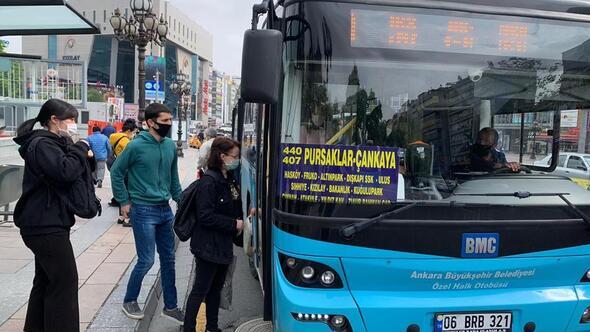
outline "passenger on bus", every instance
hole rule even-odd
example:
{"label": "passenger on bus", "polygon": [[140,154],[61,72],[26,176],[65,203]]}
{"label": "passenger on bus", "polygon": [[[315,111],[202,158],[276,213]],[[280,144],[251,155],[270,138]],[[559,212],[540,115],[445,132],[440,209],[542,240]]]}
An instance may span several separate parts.
{"label": "passenger on bus", "polygon": [[196,274],[194,284],[187,301],[184,328],[185,332],[195,332],[196,320],[200,304],[205,300],[206,304],[206,332],[220,332],[218,325],[218,316],[221,293],[229,266],[233,259],[233,243],[240,242],[243,221],[240,191],[237,181],[232,175],[232,171],[239,167],[240,159],[239,144],[234,140],[223,137],[214,139],[208,161],[208,168],[204,175],[199,181],[196,194],[198,198],[194,212],[197,216],[197,221],[192,234],[190,243],[191,251],[195,256],[196,264]]}
{"label": "passenger on bus", "polygon": [[471,148],[470,154],[471,164],[471,170],[474,171],[493,172],[503,168],[507,168],[514,172],[518,172],[520,169],[520,164],[516,162],[508,162],[504,153],[498,150],[497,147],[499,139],[499,134],[494,128],[487,127],[480,130],[475,144]]}

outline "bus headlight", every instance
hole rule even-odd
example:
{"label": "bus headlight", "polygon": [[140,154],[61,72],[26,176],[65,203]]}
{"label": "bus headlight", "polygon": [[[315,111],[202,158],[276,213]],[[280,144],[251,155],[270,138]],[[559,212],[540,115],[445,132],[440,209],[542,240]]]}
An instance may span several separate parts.
{"label": "bus headlight", "polygon": [[312,261],[287,256],[283,254],[279,254],[279,259],[282,271],[288,281],[292,284],[296,286],[308,288],[343,288],[343,284],[342,280],[336,271],[327,265]]}
{"label": "bus headlight", "polygon": [[581,282],[586,282],[584,283],[590,282],[590,270],[587,270],[582,277],[580,281]]}
{"label": "bus headlight", "polygon": [[326,285],[332,285],[335,280],[335,276],[333,272],[328,270],[329,271],[325,271],[321,276],[321,282]]}
{"label": "bus headlight", "polygon": [[311,281],[315,275],[315,270],[310,266],[306,266],[301,269],[301,276],[304,280],[309,281]]}

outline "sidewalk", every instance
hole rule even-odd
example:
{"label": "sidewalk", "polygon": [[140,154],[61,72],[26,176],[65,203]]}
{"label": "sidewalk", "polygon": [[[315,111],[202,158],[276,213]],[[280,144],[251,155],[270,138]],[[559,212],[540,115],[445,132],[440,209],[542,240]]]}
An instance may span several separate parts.
{"label": "sidewalk", "polygon": [[[78,220],[71,233],[71,240],[78,266],[80,319],[81,331],[85,331],[92,323],[93,331],[97,331],[106,316],[114,318],[122,315],[121,306],[117,301],[122,302],[124,287],[135,258],[135,249],[133,235],[130,228],[125,228],[115,223],[119,209],[108,207],[107,203],[112,196],[108,173],[102,189],[97,189],[97,194],[103,203],[103,215],[92,220]],[[0,225],[0,290],[0,332],[22,331],[26,314],[26,306],[34,274],[33,255],[22,241],[17,228],[10,224]],[[184,185],[194,178],[195,172],[196,149],[186,149],[184,158],[179,159],[179,173]],[[158,261],[146,277],[142,289],[142,297],[147,297],[157,277],[159,270]],[[136,327],[131,325],[137,323],[123,316],[125,320],[123,326],[108,326],[110,330],[126,330],[131,331]],[[110,313],[104,310],[108,308]],[[98,318],[102,319],[99,323]]]}

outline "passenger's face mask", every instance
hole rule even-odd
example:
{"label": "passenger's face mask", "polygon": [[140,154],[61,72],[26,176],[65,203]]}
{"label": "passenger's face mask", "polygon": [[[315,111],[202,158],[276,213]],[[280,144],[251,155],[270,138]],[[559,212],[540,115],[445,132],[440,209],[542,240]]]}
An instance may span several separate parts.
{"label": "passenger's face mask", "polygon": [[226,168],[229,170],[234,170],[238,168],[240,164],[240,160],[236,159],[235,159],[228,163],[226,163]]}
{"label": "passenger's face mask", "polygon": [[78,131],[77,124],[74,122],[70,120],[64,120],[66,121],[61,121],[58,125],[59,132],[60,136],[73,138],[79,136]]}
{"label": "passenger's face mask", "polygon": [[[238,151],[237,156],[229,154],[226,154],[227,157],[225,158],[224,163],[227,170],[234,170],[239,167],[240,164],[239,153]],[[231,161],[226,160],[231,157]]]}
{"label": "passenger's face mask", "polygon": [[168,134],[172,126],[173,125],[168,124],[164,124],[156,122],[158,128],[153,127],[155,128],[154,129],[158,134],[161,137],[167,137]]}

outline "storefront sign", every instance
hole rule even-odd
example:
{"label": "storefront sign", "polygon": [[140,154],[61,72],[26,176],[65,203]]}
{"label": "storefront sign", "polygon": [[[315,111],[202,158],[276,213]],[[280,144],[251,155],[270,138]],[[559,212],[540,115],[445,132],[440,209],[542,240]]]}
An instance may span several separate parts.
{"label": "storefront sign", "polygon": [[281,144],[281,195],[284,199],[323,203],[354,204],[389,204],[397,200],[398,180],[398,148],[370,146],[340,146],[296,144]]}

